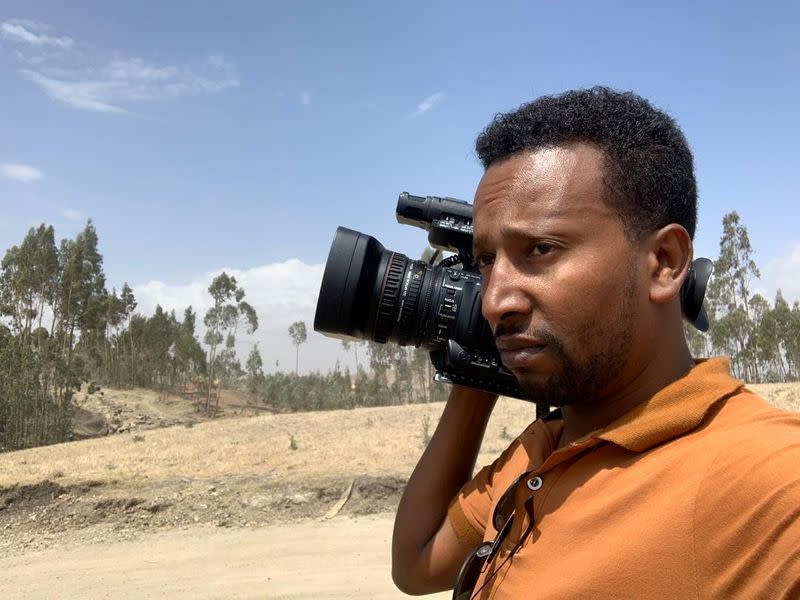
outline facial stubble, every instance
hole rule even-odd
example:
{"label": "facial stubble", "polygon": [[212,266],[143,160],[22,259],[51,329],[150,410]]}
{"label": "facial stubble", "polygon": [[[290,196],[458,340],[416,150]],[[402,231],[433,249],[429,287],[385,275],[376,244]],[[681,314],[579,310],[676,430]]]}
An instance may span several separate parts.
{"label": "facial stubble", "polygon": [[[539,404],[558,407],[576,403],[590,403],[606,391],[613,388],[614,381],[618,379],[626,366],[631,351],[634,323],[638,285],[634,265],[630,264],[627,269],[628,280],[620,291],[621,297],[615,311],[603,318],[599,315],[580,328],[581,334],[570,352],[563,340],[547,329],[532,329],[525,333],[544,342],[562,369],[543,381],[533,376],[527,377],[522,373],[517,375],[521,389],[527,398]],[[575,357],[577,348],[592,349],[585,359]]]}

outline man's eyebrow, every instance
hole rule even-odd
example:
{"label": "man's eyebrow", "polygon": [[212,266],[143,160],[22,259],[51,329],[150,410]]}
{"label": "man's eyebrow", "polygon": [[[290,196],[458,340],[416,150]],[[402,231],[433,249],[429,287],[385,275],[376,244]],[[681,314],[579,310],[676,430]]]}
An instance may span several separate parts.
{"label": "man's eyebrow", "polygon": [[[532,228],[526,227],[503,226],[498,234],[501,239],[517,241],[528,241],[542,237]],[[489,237],[480,235],[482,236],[474,236],[473,241],[473,249],[482,249],[489,245]]]}

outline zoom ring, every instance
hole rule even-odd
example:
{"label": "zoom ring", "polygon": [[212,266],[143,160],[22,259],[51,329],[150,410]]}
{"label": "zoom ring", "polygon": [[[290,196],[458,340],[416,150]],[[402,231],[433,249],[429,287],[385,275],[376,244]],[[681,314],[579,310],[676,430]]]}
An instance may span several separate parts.
{"label": "zoom ring", "polygon": [[376,342],[383,343],[387,342],[391,332],[393,320],[397,309],[401,285],[407,262],[407,258],[403,254],[393,253],[390,259],[383,288],[380,295],[373,338]]}
{"label": "zoom ring", "polygon": [[420,270],[416,264],[410,268],[408,285],[405,296],[403,299],[398,318],[398,330],[403,337],[399,342],[402,345],[406,345],[414,332],[411,326],[411,322],[415,318],[419,301],[422,283],[424,274],[424,270]]}

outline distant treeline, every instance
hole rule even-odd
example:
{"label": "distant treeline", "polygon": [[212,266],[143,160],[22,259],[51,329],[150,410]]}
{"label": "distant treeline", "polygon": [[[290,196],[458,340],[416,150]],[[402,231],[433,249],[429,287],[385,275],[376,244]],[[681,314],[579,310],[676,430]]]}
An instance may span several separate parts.
{"label": "distant treeline", "polygon": [[338,362],[330,372],[298,376],[294,374],[277,373],[253,377],[252,372],[246,375],[248,388],[263,404],[287,412],[340,409],[373,406],[385,406],[401,404],[440,401],[446,398],[447,387],[433,382],[433,370],[426,352],[419,349],[367,342],[362,342],[351,347],[356,351],[359,346],[366,349],[369,362],[369,370],[360,365],[354,374],[347,368],[342,370]]}
{"label": "distant treeline", "polygon": [[[137,302],[128,283],[108,291],[95,228],[90,220],[76,237],[56,244],[52,225],[31,228],[20,245],[6,251],[0,271],[0,451],[65,441],[71,438],[71,398],[84,382],[117,387],[143,386],[176,393],[191,393],[201,410],[214,411],[220,387],[237,388],[247,392],[252,401],[282,411],[320,410],[443,400],[446,388],[432,381],[433,372],[426,353],[418,349],[364,342],[343,344],[355,356],[355,373],[337,366],[330,372],[298,376],[301,345],[306,342],[306,324],[301,321],[290,324],[287,334],[297,351],[294,373],[265,374],[258,346],[254,345],[243,367],[233,348],[240,329],[252,334],[258,326],[258,317],[234,278],[223,273],[212,280],[208,289],[213,305],[202,318],[207,330],[201,342],[196,333],[196,313],[188,306],[180,317],[157,306],[152,316],[136,312]],[[710,336],[687,326],[685,334],[696,356],[723,354],[730,356],[735,375],[752,382],[797,380],[800,376],[800,302],[790,307],[779,291],[773,303],[750,290],[759,275],[747,233],[735,212],[724,216],[720,249],[706,303],[711,323]]]}
{"label": "distant treeline", "polygon": [[791,308],[779,289],[772,304],[763,296],[752,291],[754,281],[760,277],[760,272],[752,257],[753,251],[747,230],[741,223],[737,212],[732,212],[723,217],[723,232],[719,243],[720,255],[714,263],[713,275],[706,296],[706,306],[710,323],[709,333],[702,334],[688,324],[685,328],[687,340],[694,356],[726,355],[730,357],[734,375],[750,383],[797,381],[800,377],[800,302],[795,301]]}

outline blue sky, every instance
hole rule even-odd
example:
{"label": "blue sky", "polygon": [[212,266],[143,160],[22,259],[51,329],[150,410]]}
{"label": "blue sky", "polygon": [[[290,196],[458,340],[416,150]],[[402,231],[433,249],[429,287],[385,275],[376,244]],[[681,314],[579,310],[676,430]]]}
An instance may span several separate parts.
{"label": "blue sky", "polygon": [[[749,232],[763,276],[757,285],[772,298],[780,286],[789,298],[800,300],[799,158],[800,8],[790,3],[505,2],[492,9],[488,3],[247,2],[232,6],[208,2],[42,2],[10,0],[0,10],[0,251],[20,242],[30,225],[52,223],[59,237],[73,236],[91,216],[97,228],[109,286],[133,285],[145,311],[158,303],[181,310],[190,303],[202,312],[210,277],[223,268],[238,275],[261,317],[262,329],[241,348],[257,341],[268,365],[293,366],[294,356],[285,330],[297,318],[311,323],[322,268],[335,227],[340,224],[375,235],[388,247],[417,257],[425,244],[424,232],[395,224],[393,210],[399,191],[471,199],[482,172],[473,150],[474,138],[493,115],[544,94],[598,84],[636,91],[678,119],[695,153],[701,206],[695,254],[716,257],[723,213],[737,210]],[[313,334],[304,350],[303,368],[327,368],[336,358],[346,360],[337,344]]]}

